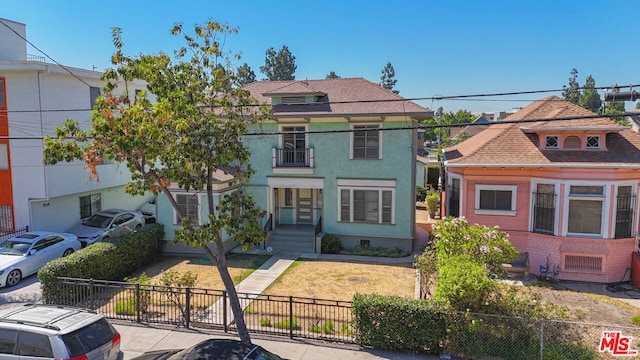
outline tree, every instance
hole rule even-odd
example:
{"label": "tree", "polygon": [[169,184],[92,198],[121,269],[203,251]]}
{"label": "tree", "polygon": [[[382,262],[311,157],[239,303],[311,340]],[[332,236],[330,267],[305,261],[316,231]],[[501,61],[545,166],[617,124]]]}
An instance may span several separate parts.
{"label": "tree", "polygon": [[295,63],[295,56],[293,56],[286,45],[284,45],[277,54],[273,48],[274,47],[269,48],[266,52],[265,65],[260,67],[260,71],[267,76],[267,79],[271,81],[280,80],[294,80],[295,78],[294,74],[297,67]]}
{"label": "tree", "polygon": [[330,72],[326,77],[326,79],[330,79],[341,78],[340,76],[335,73],[335,71],[330,71]]}
{"label": "tree", "polygon": [[[612,101],[608,102],[604,101],[603,104],[604,110],[604,114],[610,115],[613,114],[620,114],[625,113],[625,101]],[[630,124],[621,117],[611,117],[611,119],[620,124],[626,126]],[[619,93],[620,90],[616,83],[612,90],[613,93]]]}
{"label": "tree", "polygon": [[380,85],[384,88],[396,94],[400,94],[398,90],[393,90],[393,88],[397,82],[395,79],[395,71],[391,63],[389,61],[386,66],[382,69],[381,83]]}
{"label": "tree", "polygon": [[601,109],[602,102],[600,96],[595,88],[595,81],[590,74],[585,81],[584,89],[580,99],[579,105],[595,113],[599,113]]}
{"label": "tree", "polygon": [[579,85],[577,81],[577,76],[578,72],[574,67],[571,71],[571,76],[569,79],[569,87],[567,88],[565,87],[562,93],[564,99],[573,103],[578,104],[580,100],[581,93]]}
{"label": "tree", "polygon": [[[462,109],[455,112],[450,112],[444,113],[442,120],[442,125],[468,124],[473,122],[474,116],[471,112],[467,110]],[[463,138],[457,138],[455,142],[451,139],[451,127],[442,127],[436,130],[440,132],[440,145],[444,147],[452,146],[461,141],[469,137]]]}
{"label": "tree", "polygon": [[237,82],[240,87],[244,86],[245,85],[256,81],[256,75],[247,63],[244,63],[243,65],[238,68],[237,73],[238,77]]}
{"label": "tree", "polygon": [[[45,137],[44,161],[49,166],[61,161],[84,160],[92,180],[97,178],[97,166],[105,157],[125,164],[132,174],[125,191],[133,195],[140,195],[148,191],[164,194],[171,203],[182,224],[176,232],[176,241],[183,241],[190,246],[202,248],[217,269],[225,286],[240,338],[245,341],[250,341],[235,287],[228,271],[222,240],[223,231],[241,243],[244,249],[263,241],[265,234],[259,222],[265,212],[257,208],[251,196],[246,193],[244,185],[253,170],[248,162],[250,155],[240,139],[249,126],[267,118],[269,111],[264,105],[257,106],[257,101],[243,88],[227,86],[239,77],[229,68],[221,68],[220,64],[230,64],[229,57],[223,53],[220,38],[238,32],[234,28],[211,21],[203,25],[195,25],[194,34],[185,33],[180,23],[173,27],[170,34],[183,37],[186,44],[175,52],[175,62],[167,54],[139,55],[133,59],[122,54],[122,36],[119,28],[113,28],[113,40],[116,50],[111,60],[115,68],[108,69],[102,77],[106,82],[104,95],[99,98],[91,114],[92,129],[84,132],[75,120],[68,119],[55,130],[56,137]],[[206,191],[208,216],[200,226],[191,222],[180,209],[170,188],[170,182],[175,182],[184,191]],[[214,185],[212,176],[215,170],[234,168],[233,191],[224,196],[216,208],[214,204]],[[131,101],[126,86],[121,95],[116,95],[117,83],[128,83],[134,79],[147,81],[147,90],[158,98],[154,104],[140,93]]]}

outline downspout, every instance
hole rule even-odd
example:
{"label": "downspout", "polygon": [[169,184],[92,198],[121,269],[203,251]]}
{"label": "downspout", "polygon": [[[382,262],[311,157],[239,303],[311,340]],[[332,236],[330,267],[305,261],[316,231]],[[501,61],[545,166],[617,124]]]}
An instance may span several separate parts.
{"label": "downspout", "polygon": [[[41,84],[41,74],[46,71],[48,74],[49,70],[47,65],[45,70],[38,70],[37,75],[38,101],[38,109],[40,125],[40,134],[41,138],[42,150],[44,150],[44,124],[42,103]],[[39,200],[49,200],[48,189],[48,175],[47,166],[43,164],[42,169],[43,175],[44,189],[45,193],[44,199]],[[30,228],[34,229],[34,219],[32,203],[33,199],[29,199],[29,220]]]}

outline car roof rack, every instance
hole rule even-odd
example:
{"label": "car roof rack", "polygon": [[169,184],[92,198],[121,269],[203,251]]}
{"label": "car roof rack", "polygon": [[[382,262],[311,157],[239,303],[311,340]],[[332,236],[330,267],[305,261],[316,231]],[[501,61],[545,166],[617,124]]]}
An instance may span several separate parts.
{"label": "car roof rack", "polygon": [[[74,315],[81,312],[94,312],[88,309],[72,308],[66,307],[61,305],[47,304],[41,304],[27,303],[20,307],[7,313],[0,317],[0,322],[5,322],[18,324],[35,326],[39,327],[58,331],[61,330],[58,326],[52,324],[61,319]],[[51,319],[47,323],[29,321],[22,319],[10,319],[11,316],[24,312],[28,307],[46,307],[64,309],[71,311],[70,313],[66,313]]]}

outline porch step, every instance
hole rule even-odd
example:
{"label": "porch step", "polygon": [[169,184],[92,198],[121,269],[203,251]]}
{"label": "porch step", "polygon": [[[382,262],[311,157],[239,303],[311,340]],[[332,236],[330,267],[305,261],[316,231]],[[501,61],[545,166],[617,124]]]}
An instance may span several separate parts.
{"label": "porch step", "polygon": [[267,239],[267,245],[277,252],[295,252],[314,253],[314,236],[315,230],[314,226],[294,225],[280,225],[270,232]]}

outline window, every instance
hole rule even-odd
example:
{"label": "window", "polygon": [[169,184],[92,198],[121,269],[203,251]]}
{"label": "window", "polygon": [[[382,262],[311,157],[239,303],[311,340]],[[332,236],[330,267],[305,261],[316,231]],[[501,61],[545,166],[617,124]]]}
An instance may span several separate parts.
{"label": "window", "polygon": [[635,197],[632,193],[632,186],[619,186],[617,191],[616,202],[615,234],[615,238],[630,238],[633,224],[633,209],[635,206]]}
{"label": "window", "polygon": [[546,136],[545,147],[548,148],[558,148],[559,144],[558,136]]}
{"label": "window", "polygon": [[7,170],[9,169],[8,156],[8,148],[6,144],[0,144],[0,170]]}
{"label": "window", "polygon": [[390,188],[380,189],[340,188],[339,211],[339,221],[344,222],[376,223],[391,224],[395,223],[394,216],[394,190]]}
{"label": "window", "polygon": [[352,159],[380,159],[381,157],[380,152],[381,144],[379,125],[354,125],[352,135]]}
{"label": "window", "polygon": [[602,232],[602,222],[604,195],[604,186],[595,186],[571,185],[569,195],[568,218],[568,233],[579,234],[600,235]]}
{"label": "window", "polygon": [[293,193],[292,188],[285,188],[285,206],[291,207],[294,204],[292,203]]}
{"label": "window", "polygon": [[[176,194],[176,200],[179,209],[184,219],[189,219],[194,225],[199,225],[199,194]],[[176,213],[175,220],[176,225],[181,223],[181,222]]]}
{"label": "window", "polygon": [[554,234],[555,230],[555,204],[556,200],[555,187],[553,184],[541,184],[536,184],[536,189],[533,195],[534,210],[533,213],[533,232],[548,234]]}
{"label": "window", "polygon": [[101,94],[100,88],[98,87],[90,87],[90,107],[93,108],[96,104],[97,99]]}
{"label": "window", "polygon": [[1,329],[0,332],[0,354],[14,354],[16,343],[17,332],[14,330],[5,330]]}
{"label": "window", "polygon": [[282,103],[285,104],[303,104],[307,101],[306,100],[305,96],[294,96],[284,97],[284,95],[281,99]]}
{"label": "window", "polygon": [[517,186],[505,185],[481,185],[476,185],[475,202],[475,213],[478,214],[505,215],[515,216],[516,206],[516,194]]}
{"label": "window", "polygon": [[0,78],[0,108],[4,108],[6,107],[5,100],[5,80],[4,78]]}
{"label": "window", "polygon": [[93,194],[85,196],[80,197],[80,218],[83,219],[89,217],[94,214],[102,210],[101,193],[96,193],[98,194]]}
{"label": "window", "polygon": [[587,136],[586,139],[586,148],[589,149],[599,149],[600,147],[599,143],[600,137],[598,136]]}
{"label": "window", "polygon": [[36,357],[53,358],[53,353],[48,335],[42,334],[32,333],[25,331],[20,331],[18,337],[18,343],[19,355]]}
{"label": "window", "polygon": [[292,126],[290,127],[282,127],[283,136],[282,137],[283,152],[281,162],[286,165],[301,165],[303,166],[307,164],[306,155],[306,141],[305,126]]}

